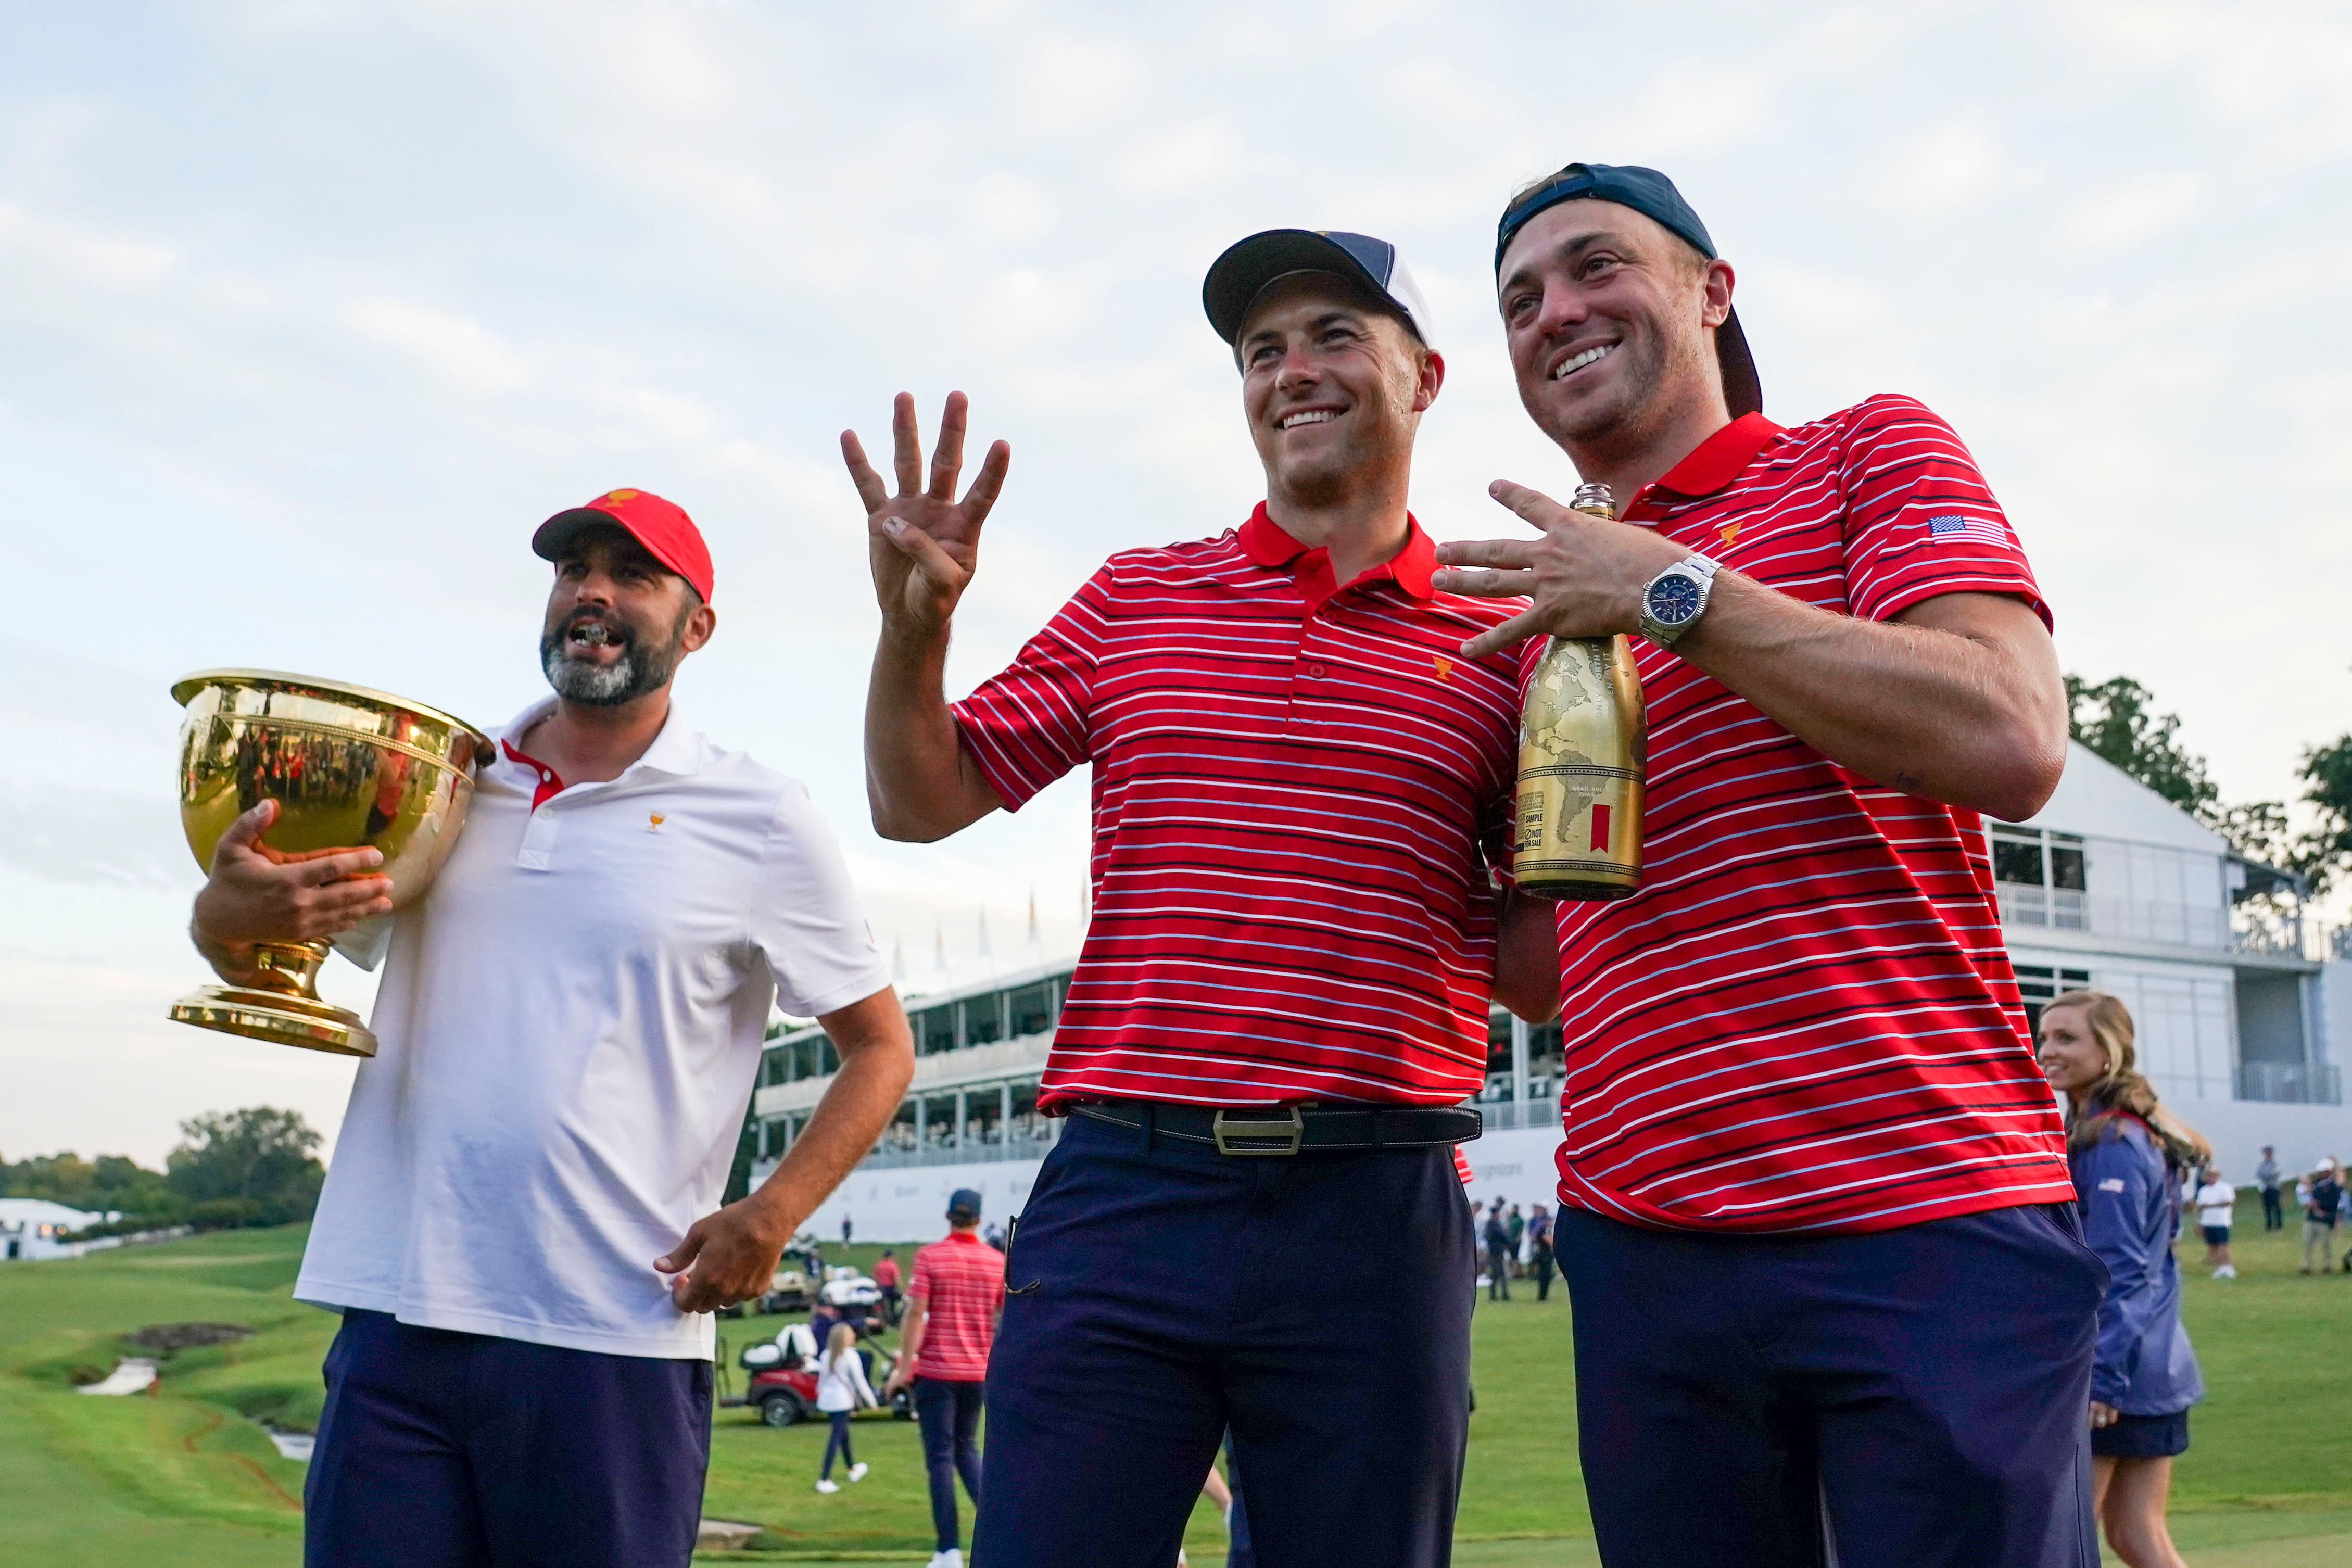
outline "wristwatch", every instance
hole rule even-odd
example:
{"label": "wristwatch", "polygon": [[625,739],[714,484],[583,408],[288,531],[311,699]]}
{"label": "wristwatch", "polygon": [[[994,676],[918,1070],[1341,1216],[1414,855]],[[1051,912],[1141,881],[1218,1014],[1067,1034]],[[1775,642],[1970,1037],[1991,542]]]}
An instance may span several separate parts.
{"label": "wristwatch", "polygon": [[1693,553],[1657,574],[1643,587],[1638,621],[1641,633],[1661,647],[1669,647],[1700,618],[1707,605],[1718,563],[1702,554]]}

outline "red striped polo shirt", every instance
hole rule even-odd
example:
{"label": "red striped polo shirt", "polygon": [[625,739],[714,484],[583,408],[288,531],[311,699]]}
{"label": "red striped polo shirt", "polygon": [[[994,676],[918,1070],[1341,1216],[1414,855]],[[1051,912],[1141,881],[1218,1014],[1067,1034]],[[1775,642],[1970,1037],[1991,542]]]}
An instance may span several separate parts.
{"label": "red striped polo shirt", "polygon": [[1433,545],[1415,521],[1398,558],[1339,586],[1323,549],[1306,550],[1260,508],[1242,527],[1208,540],[1113,556],[1003,671],[955,708],[965,748],[1012,809],[1079,763],[1092,763],[1094,912],[1041,1083],[1041,1106],[1118,1098],[1239,1106],[1338,1100],[1451,1105],[1475,1093],[1483,1079],[1496,940],[1487,868],[1502,863],[1516,760],[1517,654],[1465,661],[1458,645],[1525,607],[1433,592]]}
{"label": "red striped polo shirt", "polygon": [[[1622,903],[1559,905],[1566,1057],[1559,1195],[1562,1203],[1648,1226],[1731,1231],[1873,1230],[2014,1205],[2073,1201],[2059,1115],[2027,1046],[2021,1000],[1999,929],[1986,843],[1977,815],[1871,784],[1823,757],[1741,698],[1669,652],[1634,638],[1650,723],[1643,886]],[[1915,400],[1885,395],[1788,430],[1751,414],[1717,433],[1627,508],[1627,518],[1825,611],[1883,620],[1935,595],[1970,591],[2019,595],[2049,619],[2023,552],[1972,458],[1950,427]]]}
{"label": "red striped polo shirt", "polygon": [[908,1290],[909,1298],[925,1302],[924,1328],[914,1371],[916,1376],[942,1381],[984,1381],[997,1320],[1004,1300],[1004,1255],[969,1232],[951,1231],[946,1238],[918,1249]]}

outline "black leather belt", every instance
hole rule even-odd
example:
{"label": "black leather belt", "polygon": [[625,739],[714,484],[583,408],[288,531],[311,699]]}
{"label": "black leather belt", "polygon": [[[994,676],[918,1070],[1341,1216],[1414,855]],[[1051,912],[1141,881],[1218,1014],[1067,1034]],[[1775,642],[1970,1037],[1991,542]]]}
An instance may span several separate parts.
{"label": "black leather belt", "polygon": [[1414,1107],[1349,1104],[1240,1109],[1213,1108],[1158,1102],[1118,1101],[1073,1103],[1070,1113],[1134,1130],[1148,1145],[1155,1137],[1212,1147],[1227,1156],[1283,1157],[1305,1152],[1423,1148],[1457,1144],[1481,1136],[1482,1113],[1469,1107]]}

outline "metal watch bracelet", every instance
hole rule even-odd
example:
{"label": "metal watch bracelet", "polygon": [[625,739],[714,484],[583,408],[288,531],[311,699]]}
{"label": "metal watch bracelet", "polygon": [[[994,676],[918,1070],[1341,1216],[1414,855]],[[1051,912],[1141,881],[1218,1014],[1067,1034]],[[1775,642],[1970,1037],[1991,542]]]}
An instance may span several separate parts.
{"label": "metal watch bracelet", "polygon": [[[1701,553],[1692,552],[1652,578],[1642,592],[1638,630],[1657,647],[1669,648],[1704,615],[1711,595],[1711,582],[1720,564]],[[1649,612],[1650,595],[1656,584],[1667,576],[1682,576],[1696,579],[1701,595],[1698,608],[1688,619],[1671,626],[1655,620]]]}

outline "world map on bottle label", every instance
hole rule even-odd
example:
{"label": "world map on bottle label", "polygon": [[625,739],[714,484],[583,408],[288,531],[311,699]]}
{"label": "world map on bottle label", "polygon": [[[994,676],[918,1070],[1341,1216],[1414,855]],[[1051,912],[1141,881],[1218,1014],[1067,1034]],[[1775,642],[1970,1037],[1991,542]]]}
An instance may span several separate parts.
{"label": "world map on bottle label", "polygon": [[1548,762],[1590,763],[1597,762],[1578,742],[1577,731],[1590,724],[1590,718],[1581,715],[1600,702],[1607,686],[1606,644],[1556,642],[1540,662],[1532,681],[1528,713],[1531,721],[1522,728],[1521,747],[1541,752]]}

